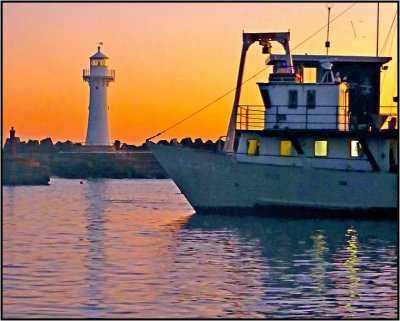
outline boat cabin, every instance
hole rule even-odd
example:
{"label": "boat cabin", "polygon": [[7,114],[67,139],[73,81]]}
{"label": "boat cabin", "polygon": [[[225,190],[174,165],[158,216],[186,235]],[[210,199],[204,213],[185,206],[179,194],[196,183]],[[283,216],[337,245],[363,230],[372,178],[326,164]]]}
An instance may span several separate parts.
{"label": "boat cabin", "polygon": [[[378,130],[387,117],[380,116],[379,105],[380,72],[382,65],[390,61],[390,57],[363,57],[341,56],[299,55],[292,56],[294,67],[291,71],[286,66],[285,55],[271,55],[267,64],[273,66],[273,71],[269,76],[269,83],[258,83],[265,107],[265,129],[322,129],[349,130],[349,124],[353,128],[370,126]],[[307,73],[315,77],[307,77]]]}
{"label": "boat cabin", "polygon": [[389,115],[381,115],[379,102],[380,72],[383,65],[392,59],[387,57],[367,57],[306,55],[292,56],[293,66],[287,67],[287,55],[271,55],[267,64],[274,66],[267,83],[258,83],[264,106],[238,106],[237,127],[240,138],[237,147],[237,161],[285,166],[299,166],[332,169],[362,171],[397,171],[398,165],[397,131],[391,129],[381,130]]}
{"label": "boat cabin", "polygon": [[260,90],[265,104],[265,129],[323,129],[348,130],[348,85],[345,83],[336,84],[332,83],[317,83],[313,84],[301,83],[283,83],[274,82],[270,83],[259,83]]}

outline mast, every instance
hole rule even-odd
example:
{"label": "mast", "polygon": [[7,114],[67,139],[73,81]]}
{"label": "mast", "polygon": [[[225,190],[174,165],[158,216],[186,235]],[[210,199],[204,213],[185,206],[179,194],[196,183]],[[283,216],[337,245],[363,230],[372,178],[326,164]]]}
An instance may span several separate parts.
{"label": "mast", "polygon": [[293,64],[289,46],[290,34],[289,32],[279,32],[277,33],[243,33],[243,43],[240,61],[237,83],[235,97],[231,113],[230,121],[228,127],[227,138],[223,150],[228,153],[230,152],[234,152],[234,145],[236,137],[236,126],[237,110],[239,106],[243,76],[247,50],[254,42],[259,41],[259,44],[263,46],[263,53],[267,53],[270,54],[270,47],[271,49],[270,41],[277,41],[285,48],[285,57],[287,66],[289,67],[290,73],[293,73]]}
{"label": "mast", "polygon": [[254,41],[248,34],[243,33],[243,43],[240,61],[238,76],[235,97],[234,102],[231,114],[230,122],[229,122],[227,135],[226,142],[224,148],[224,152],[233,152],[234,146],[236,125],[237,111],[239,105],[243,75],[247,51],[250,46]]}
{"label": "mast", "polygon": [[328,2],[327,4],[328,14],[327,32],[327,39],[325,43],[326,51],[326,55],[328,55],[330,44],[329,38],[330,24],[330,13],[332,6],[332,4]]}

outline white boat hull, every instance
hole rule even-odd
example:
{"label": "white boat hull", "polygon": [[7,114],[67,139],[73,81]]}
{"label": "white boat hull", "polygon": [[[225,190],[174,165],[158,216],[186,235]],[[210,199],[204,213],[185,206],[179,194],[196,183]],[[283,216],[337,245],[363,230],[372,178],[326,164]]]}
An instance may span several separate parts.
{"label": "white boat hull", "polygon": [[[173,180],[192,206],[198,212],[221,212],[244,213],[249,210],[266,213],[283,213],[283,209],[292,216],[305,212],[311,215],[312,210],[317,210],[317,214],[337,212],[350,212],[359,216],[369,213],[385,216],[398,216],[398,177],[396,173],[376,172],[364,172],[271,165],[237,162],[234,156],[225,153],[204,151],[188,148],[157,145],[149,143],[148,145],[162,166]],[[307,211],[298,211],[303,208]]]}

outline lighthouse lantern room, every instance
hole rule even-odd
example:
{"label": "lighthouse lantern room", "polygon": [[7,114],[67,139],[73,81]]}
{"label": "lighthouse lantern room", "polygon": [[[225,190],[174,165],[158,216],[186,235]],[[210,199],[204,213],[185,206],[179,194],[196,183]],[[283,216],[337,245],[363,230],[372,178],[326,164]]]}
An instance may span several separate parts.
{"label": "lighthouse lantern room", "polygon": [[101,52],[99,46],[97,52],[90,57],[90,69],[83,69],[83,80],[88,82],[90,88],[88,124],[85,145],[107,146],[110,145],[108,122],[107,88],[110,82],[114,81],[115,77],[115,71],[111,69],[108,69],[108,57]]}

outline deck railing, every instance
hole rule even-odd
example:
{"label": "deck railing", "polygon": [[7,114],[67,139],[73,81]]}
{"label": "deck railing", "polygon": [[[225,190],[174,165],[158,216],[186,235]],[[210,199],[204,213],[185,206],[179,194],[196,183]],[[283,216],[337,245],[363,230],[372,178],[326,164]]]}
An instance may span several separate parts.
{"label": "deck railing", "polygon": [[271,108],[266,109],[264,105],[240,105],[237,110],[236,129],[243,130],[285,129],[283,128],[298,129],[333,129],[342,131],[355,130],[394,128],[398,128],[397,107],[385,106],[381,106],[381,116],[377,116],[366,113],[352,114],[348,111],[348,107],[332,106],[316,106],[314,109],[306,106],[298,106],[295,108],[290,108],[286,105],[277,106],[275,105]]}
{"label": "deck railing", "polygon": [[242,129],[247,130],[263,130],[265,126],[265,105],[239,105],[237,111],[237,115],[236,128],[242,130]]}

